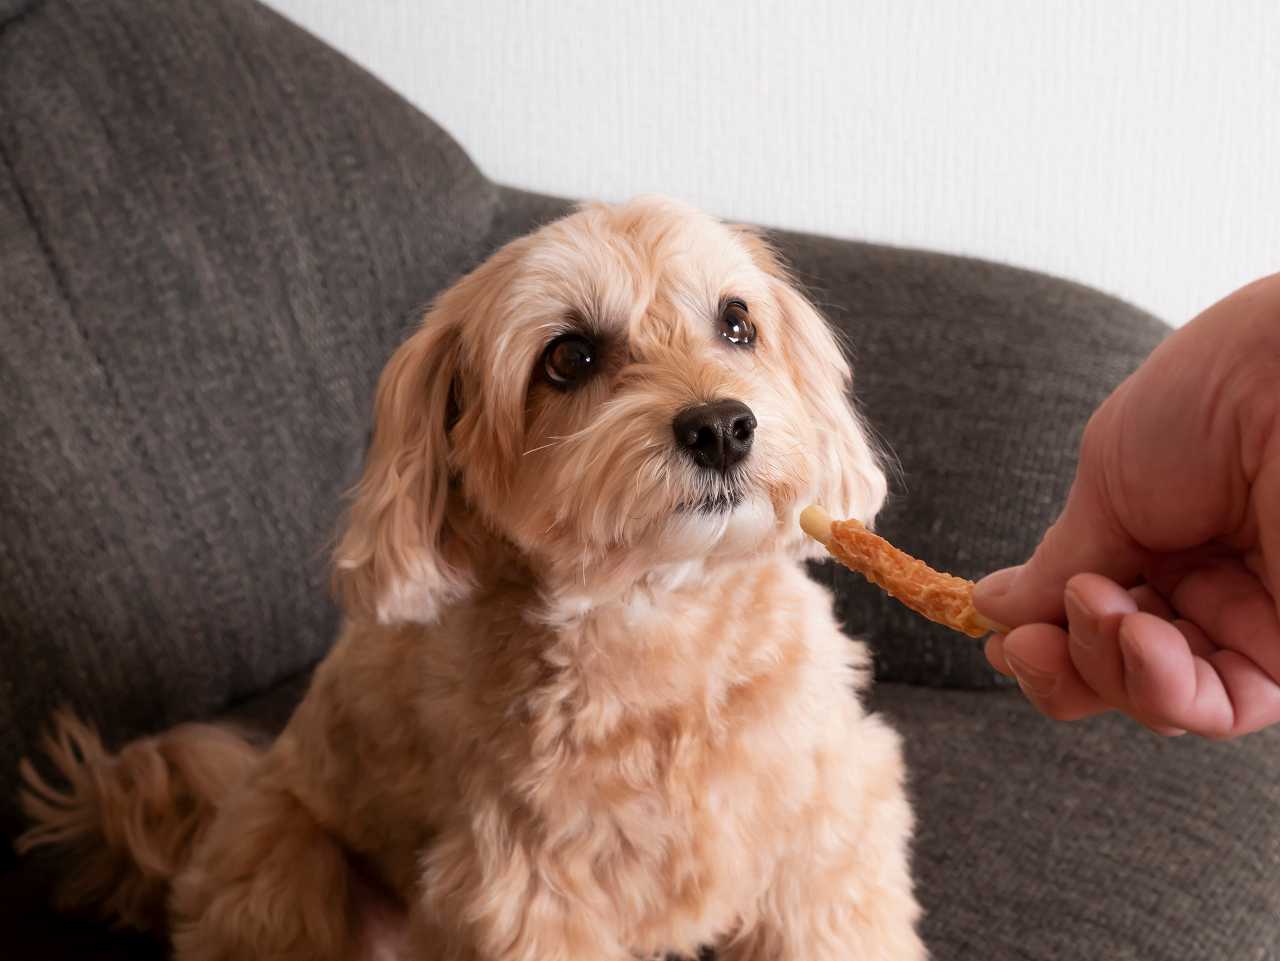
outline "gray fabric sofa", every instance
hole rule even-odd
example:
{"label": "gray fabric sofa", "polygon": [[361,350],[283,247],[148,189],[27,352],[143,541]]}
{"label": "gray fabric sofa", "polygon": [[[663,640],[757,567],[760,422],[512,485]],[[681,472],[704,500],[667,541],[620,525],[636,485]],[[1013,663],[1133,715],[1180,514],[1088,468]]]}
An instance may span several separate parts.
{"label": "gray fabric sofa", "polygon": [[[185,719],[232,713],[270,730],[281,725],[335,632],[336,614],[325,589],[325,556],[346,489],[362,459],[374,377],[425,301],[504,241],[568,209],[568,202],[492,184],[446,133],[348,61],[250,0],[0,0],[0,633],[0,827],[10,839],[20,825],[13,799],[17,758],[33,750],[48,711],[66,701],[117,741]],[[873,642],[879,681],[873,701],[905,735],[920,823],[914,856],[929,943],[936,959],[1260,959],[1280,957],[1280,731],[1228,744],[1158,739],[1115,717],[1062,726],[1042,719],[984,665],[979,645],[925,626],[852,576],[824,565],[814,575],[832,585],[848,630]],[[1024,558],[1063,500],[1087,413],[1166,333],[1161,323],[1125,304],[1071,283],[982,261],[776,231],[772,236],[851,346],[858,397],[897,465],[883,532],[941,567],[972,576]],[[44,865],[0,852],[0,958],[162,958],[165,945],[54,914],[47,905]]]}

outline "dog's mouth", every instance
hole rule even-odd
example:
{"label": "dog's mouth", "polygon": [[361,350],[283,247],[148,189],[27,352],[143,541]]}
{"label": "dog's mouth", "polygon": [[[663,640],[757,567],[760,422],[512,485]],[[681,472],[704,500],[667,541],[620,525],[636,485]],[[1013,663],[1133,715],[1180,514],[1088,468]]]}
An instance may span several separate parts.
{"label": "dog's mouth", "polygon": [[718,514],[729,513],[741,504],[745,496],[743,490],[739,487],[735,486],[727,490],[716,492],[697,499],[680,502],[676,509],[677,513]]}

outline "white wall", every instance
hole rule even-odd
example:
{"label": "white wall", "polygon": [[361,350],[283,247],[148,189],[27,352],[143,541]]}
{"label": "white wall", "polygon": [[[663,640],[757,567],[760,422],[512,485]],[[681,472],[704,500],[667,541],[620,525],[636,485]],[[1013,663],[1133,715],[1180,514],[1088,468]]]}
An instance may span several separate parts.
{"label": "white wall", "polygon": [[976,255],[1053,272],[1111,291],[1178,324],[1241,283],[1280,268],[1280,0],[781,0],[609,0],[269,0],[270,4],[347,53],[444,124],[490,176],[511,184],[564,195],[618,198],[652,190],[681,196],[726,217]]}

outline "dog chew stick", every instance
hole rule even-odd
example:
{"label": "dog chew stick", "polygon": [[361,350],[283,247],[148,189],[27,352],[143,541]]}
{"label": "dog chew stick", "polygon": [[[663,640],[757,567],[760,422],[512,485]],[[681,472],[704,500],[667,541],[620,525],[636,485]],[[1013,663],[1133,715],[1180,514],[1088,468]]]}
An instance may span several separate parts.
{"label": "dog chew stick", "polygon": [[856,520],[833,520],[821,507],[809,506],[800,514],[800,524],[806,534],[823,544],[834,557],[847,567],[859,573],[912,610],[931,620],[972,637],[980,637],[990,632],[1007,633],[1008,629],[987,619],[977,612],[972,603],[973,582],[932,569],[923,562],[899,550]]}

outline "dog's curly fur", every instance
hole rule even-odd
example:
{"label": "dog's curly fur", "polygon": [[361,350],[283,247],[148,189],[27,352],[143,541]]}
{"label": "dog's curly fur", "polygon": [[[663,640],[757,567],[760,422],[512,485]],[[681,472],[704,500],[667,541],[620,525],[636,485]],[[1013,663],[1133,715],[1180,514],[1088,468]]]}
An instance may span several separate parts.
{"label": "dog's curly fur", "polygon": [[[75,856],[66,902],[95,902],[122,923],[168,927],[180,961],[389,958],[447,961],[618,961],[715,945],[728,960],[923,959],[908,863],[911,822],[898,737],[856,698],[869,681],[866,651],[838,631],[827,592],[805,577],[801,562],[816,551],[801,535],[796,515],[810,501],[870,522],[884,498],[885,479],[848,398],[849,369],[830,331],[758,236],[665,200],[649,198],[614,207],[594,204],[511,243],[445,293],[386,367],[377,392],[374,439],[336,556],[336,578],[348,620],[283,735],[261,753],[215,727],[187,726],[108,755],[90,730],[63,716],[51,751],[70,786],[56,789],[25,767],[33,827],[23,846],[69,845]],[[690,406],[730,397],[748,403],[758,421],[751,454],[730,474],[702,469],[677,448],[672,418]],[[598,372],[575,391],[558,390],[543,374],[547,343],[573,329],[594,339]],[[717,330],[725,298],[742,300],[757,331],[754,347],[731,344]]]}

